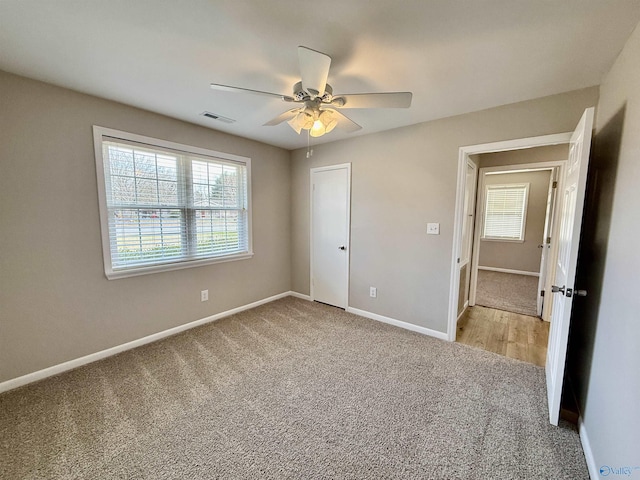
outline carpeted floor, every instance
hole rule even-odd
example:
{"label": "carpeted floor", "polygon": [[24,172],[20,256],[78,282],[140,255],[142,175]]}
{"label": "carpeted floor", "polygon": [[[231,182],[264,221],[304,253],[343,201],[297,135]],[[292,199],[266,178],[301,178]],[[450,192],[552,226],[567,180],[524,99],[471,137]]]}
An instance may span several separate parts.
{"label": "carpeted floor", "polygon": [[0,395],[0,479],[75,479],[130,478],[143,479],[280,478],[517,479],[585,479],[589,477],[577,432],[566,424],[558,428],[548,424],[543,369],[456,343],[450,343],[345,313],[338,309],[289,297],[8,393]]}
{"label": "carpeted floor", "polygon": [[484,306],[531,316],[537,316],[537,307],[536,303],[539,278],[534,276],[523,275],[483,270],[478,270],[476,294],[476,304]]}

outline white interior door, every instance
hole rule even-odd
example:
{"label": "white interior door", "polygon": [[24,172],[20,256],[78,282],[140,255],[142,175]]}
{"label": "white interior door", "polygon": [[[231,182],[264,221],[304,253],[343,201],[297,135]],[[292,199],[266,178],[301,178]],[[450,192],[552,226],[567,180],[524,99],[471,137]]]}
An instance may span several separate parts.
{"label": "white interior door", "polygon": [[[552,233],[552,229],[555,207],[557,179],[557,166],[551,172],[546,208],[545,221],[542,242],[540,246],[542,250],[541,254],[540,271],[537,300],[537,313],[541,318],[543,314],[543,308],[544,298],[541,293],[545,288],[547,276],[549,269],[550,250]],[[545,290],[545,295],[548,293]]]}
{"label": "white interior door", "polygon": [[554,299],[552,308],[550,332],[545,369],[550,420],[551,424],[557,425],[559,420],[560,406],[565,367],[572,301],[575,295],[575,281],[577,258],[583,211],[594,112],[594,108],[587,108],[570,140],[569,157],[562,190],[558,203],[561,207],[558,240],[558,252],[553,291]]}
{"label": "white interior door", "polygon": [[346,309],[348,303],[349,232],[350,216],[350,164],[311,169],[311,295],[314,300]]}
{"label": "white interior door", "polygon": [[461,249],[459,257],[460,259],[459,267],[461,272],[465,268],[463,302],[464,307],[469,304],[469,288],[471,269],[471,254],[473,242],[473,233],[476,197],[476,188],[478,173],[476,164],[468,159],[466,170],[464,199]]}

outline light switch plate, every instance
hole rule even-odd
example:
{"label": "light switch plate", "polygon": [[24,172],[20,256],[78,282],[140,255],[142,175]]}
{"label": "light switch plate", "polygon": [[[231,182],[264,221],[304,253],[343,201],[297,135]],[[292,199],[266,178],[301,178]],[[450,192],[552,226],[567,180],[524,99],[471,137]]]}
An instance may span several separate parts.
{"label": "light switch plate", "polygon": [[440,227],[439,223],[427,223],[427,234],[434,235],[439,235],[440,231]]}

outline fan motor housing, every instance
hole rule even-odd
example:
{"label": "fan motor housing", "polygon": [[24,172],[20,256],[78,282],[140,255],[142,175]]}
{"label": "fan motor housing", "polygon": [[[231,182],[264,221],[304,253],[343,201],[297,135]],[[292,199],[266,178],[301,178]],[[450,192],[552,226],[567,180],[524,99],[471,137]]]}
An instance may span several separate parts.
{"label": "fan motor housing", "polygon": [[300,102],[308,100],[312,100],[317,98],[326,103],[330,103],[332,99],[332,95],[333,91],[332,87],[328,84],[325,85],[325,92],[321,97],[317,96],[313,96],[308,92],[303,89],[302,82],[300,81],[295,84],[293,88],[293,97],[296,101]]}

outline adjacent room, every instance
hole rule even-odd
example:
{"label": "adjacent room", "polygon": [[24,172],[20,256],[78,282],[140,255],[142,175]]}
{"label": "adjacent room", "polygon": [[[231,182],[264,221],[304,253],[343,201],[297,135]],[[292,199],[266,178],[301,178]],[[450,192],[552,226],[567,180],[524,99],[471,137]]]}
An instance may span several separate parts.
{"label": "adjacent room", "polygon": [[635,253],[640,171],[640,0],[408,1],[189,0],[184,2],[146,1],[0,1],[0,479],[135,478],[344,478],[521,479],[640,478],[640,375],[637,275],[640,259]]}
{"label": "adjacent room", "polygon": [[557,236],[559,216],[558,195],[560,170],[569,157],[568,144],[561,144],[474,155],[469,159],[465,189],[465,221],[470,235],[463,234],[464,265],[458,303],[457,341],[545,367],[553,296],[545,294],[551,291],[554,279],[552,273],[557,258],[556,243],[551,240]]}

